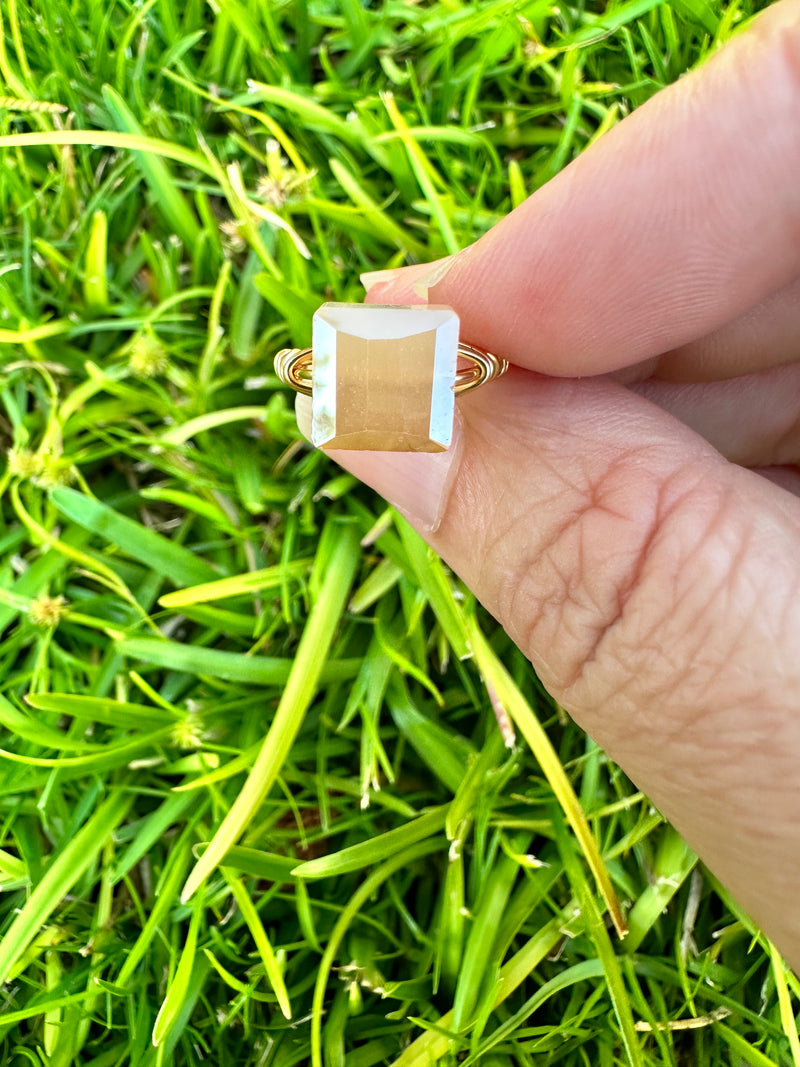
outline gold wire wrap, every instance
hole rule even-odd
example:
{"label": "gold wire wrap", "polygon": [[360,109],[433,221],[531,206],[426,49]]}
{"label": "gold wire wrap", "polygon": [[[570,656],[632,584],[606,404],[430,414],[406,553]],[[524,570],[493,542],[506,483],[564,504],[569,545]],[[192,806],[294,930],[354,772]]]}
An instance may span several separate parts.
{"label": "gold wire wrap", "polygon": [[[457,371],[454,392],[459,395],[494,379],[505,373],[509,362],[471,344],[460,342],[458,346],[458,355],[470,361],[470,366]],[[282,383],[303,394],[312,396],[311,380],[313,352],[311,348],[297,349],[281,349],[274,358],[275,371]]]}

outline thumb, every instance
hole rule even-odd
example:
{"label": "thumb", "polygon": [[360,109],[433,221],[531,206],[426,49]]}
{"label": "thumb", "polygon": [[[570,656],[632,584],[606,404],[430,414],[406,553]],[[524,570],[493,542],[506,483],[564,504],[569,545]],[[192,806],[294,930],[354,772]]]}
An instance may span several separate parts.
{"label": "thumb", "polygon": [[800,681],[795,635],[800,631],[798,548],[800,541],[800,500],[752,473],[728,463],[703,440],[650,403],[607,380],[552,379],[513,369],[506,377],[461,398],[457,445],[443,455],[338,452],[335,459],[400,507],[528,655],[545,685],[655,802],[797,966],[800,961],[800,916],[794,904],[800,871],[800,792],[795,786],[800,727],[796,704]]}

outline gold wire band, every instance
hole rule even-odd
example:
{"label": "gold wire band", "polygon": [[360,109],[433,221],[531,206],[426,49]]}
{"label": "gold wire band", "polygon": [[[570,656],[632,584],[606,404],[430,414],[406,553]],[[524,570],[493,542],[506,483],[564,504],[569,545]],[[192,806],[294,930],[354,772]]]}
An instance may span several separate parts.
{"label": "gold wire band", "polygon": [[[494,379],[505,373],[508,368],[508,361],[470,344],[459,342],[457,355],[471,361],[471,365],[457,372],[454,391],[457,395],[466,392]],[[298,392],[307,395],[312,395],[311,379],[313,350],[309,348],[302,349],[284,349],[279,351],[274,358],[275,371],[281,382]]]}

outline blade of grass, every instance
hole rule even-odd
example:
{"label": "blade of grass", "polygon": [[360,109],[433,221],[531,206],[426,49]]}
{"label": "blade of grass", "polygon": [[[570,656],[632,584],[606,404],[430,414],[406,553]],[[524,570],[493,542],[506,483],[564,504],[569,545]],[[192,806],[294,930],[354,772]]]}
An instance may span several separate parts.
{"label": "blade of grass", "polygon": [[14,965],[41,927],[71,889],[95,860],[108,837],[125,817],[133,800],[132,795],[117,791],[108,798],[52,861],[26,903],[16,917],[0,942],[0,985],[5,982]]}
{"label": "blade of grass", "polygon": [[133,977],[137,968],[146,956],[150,946],[158,933],[170,910],[176,906],[178,889],[186,874],[191,858],[190,836],[194,833],[191,823],[169,854],[155,894],[155,901],[138,938],[128,951],[123,964],[115,980],[119,986],[126,987]]}
{"label": "blade of grass", "polygon": [[127,149],[135,152],[148,153],[154,156],[168,158],[197,170],[209,176],[213,176],[213,170],[201,154],[182,145],[146,136],[140,133],[95,130],[56,130],[0,135],[0,148],[47,146],[75,146],[79,145]]}
{"label": "blade of grass", "polygon": [[195,435],[237,422],[242,421],[262,422],[265,416],[265,408],[253,406],[244,406],[239,408],[225,409],[209,412],[173,427],[163,433],[160,438],[160,444],[177,446],[184,444]]}
{"label": "blade of grass", "polygon": [[[137,151],[135,157],[139,168],[150,190],[156,211],[164,215],[165,219],[190,251],[196,248],[200,235],[200,229],[196,219],[186,202],[166,164],[155,154]],[[133,113],[118,92],[107,84],[102,91],[103,99],[115,125],[122,131],[138,137],[142,136],[142,130]]]}
{"label": "blade of grass", "polygon": [[389,92],[382,92],[381,98],[391,121],[401,139],[413,171],[440,231],[447,253],[452,255],[459,251],[460,246],[447,213],[440,197],[436,191],[434,182],[437,177],[429,161],[413,136],[397,104],[393,94]]}
{"label": "blade of grass", "polygon": [[625,952],[635,952],[690,873],[697,865],[697,857],[676,831],[668,827],[661,841],[652,869],[650,882],[636,901],[628,916],[629,931],[623,944]]}
{"label": "blade of grass", "polygon": [[[90,749],[90,753],[73,757],[60,756],[52,758],[28,756],[0,748],[0,758],[23,765],[68,770],[77,769],[98,771],[124,765],[135,755],[145,748],[158,746],[169,738],[172,728],[163,728],[148,734],[143,734],[120,743],[105,745],[84,745],[82,749]],[[61,748],[70,745],[68,740]]]}
{"label": "blade of grass", "polygon": [[214,568],[185,548],[137,522],[120,514],[108,505],[70,488],[63,487],[52,490],[51,497],[56,506],[65,517],[101,537],[129,556],[140,561],[159,574],[175,583],[195,584],[213,579],[218,575]]}
{"label": "blade of grass", "polygon": [[322,1048],[322,1020],[324,997],[329,975],[337,952],[347,930],[365,903],[376,890],[381,885],[397,871],[436,850],[438,846],[437,841],[425,841],[400,852],[377,868],[368,876],[352,896],[341,913],[329,938],[317,971],[312,1008],[311,1055],[312,1067],[323,1067]]}
{"label": "blade of grass", "polygon": [[[292,876],[304,879],[318,879],[337,876],[355,871],[390,858],[399,851],[430,837],[444,828],[447,815],[447,806],[442,806],[425,813],[405,825],[379,835],[335,853],[304,862],[293,868]],[[444,840],[441,847],[446,848]]]}
{"label": "blade of grass", "polygon": [[445,573],[444,565],[422,539],[405,520],[397,516],[396,525],[415,577],[423,590],[439,623],[444,631],[455,655],[460,659],[466,659],[471,655],[466,621],[462,607],[455,598],[452,587]]}
{"label": "blade of grass", "polygon": [[[248,84],[249,92],[249,102],[268,102],[283,107],[300,117],[305,128],[310,129],[318,129],[334,135],[339,141],[359,145],[364,134],[353,124],[349,124],[336,113],[309,98],[308,94],[277,86],[251,80]],[[234,104],[242,100],[234,100]]]}
{"label": "blade of grass", "polygon": [[584,869],[578,861],[572,838],[568,835],[562,811],[553,804],[551,814],[556,836],[556,842],[571,886],[579,901],[587,935],[591,938],[599,962],[602,967],[608,991],[619,1026],[628,1061],[631,1067],[645,1067],[640,1042],[635,1026],[630,996],[625,984],[620,963],[616,955],[607,929],[584,874]]}
{"label": "blade of grass", "polygon": [[543,771],[580,845],[620,938],[625,936],[627,928],[617,896],[583,810],[553,746],[531,708],[504,667],[499,661],[480,630],[474,618],[467,618],[469,640],[478,665],[484,677],[511,718],[526,740]]}
{"label": "blade of grass", "polygon": [[4,1035],[5,1031],[16,1023],[38,1017],[59,1009],[80,1004],[96,995],[95,990],[86,990],[78,993],[47,999],[40,999],[23,1009],[16,1011],[4,1011],[0,1020],[0,1035]]}
{"label": "blade of grass", "polygon": [[[450,1027],[459,1034],[470,1028],[474,1021],[474,1012],[482,986],[495,980],[495,967],[499,970],[500,960],[495,958],[497,931],[508,904],[514,883],[521,867],[513,854],[503,852],[493,866],[490,876],[482,882],[479,898],[467,939],[454,997]],[[528,846],[530,835],[518,835],[511,852],[524,852]]]}
{"label": "blade of grass", "polygon": [[42,748],[51,748],[62,750],[84,751],[93,747],[89,744],[78,739],[70,738],[63,732],[34,719],[20,711],[4,697],[0,695],[0,724],[16,736],[32,742]]}
{"label": "blade of grass", "polygon": [[787,981],[787,968],[777,949],[774,945],[770,945],[770,955],[772,967],[772,971],[776,985],[781,1022],[788,1041],[794,1067],[800,1067],[800,1039],[797,1022],[791,1003],[791,998]]}
{"label": "blade of grass", "polygon": [[[225,854],[225,868],[231,870],[253,875],[266,881],[283,883],[291,881],[294,877],[294,872],[297,866],[297,861],[294,857],[268,853],[256,849],[239,846],[234,846]],[[201,845],[196,848],[196,853],[201,854],[205,846]]]}
{"label": "blade of grass", "polygon": [[84,298],[88,311],[93,314],[102,314],[108,308],[107,265],[107,245],[108,227],[106,213],[98,209],[93,215],[86,255],[84,283]]}
{"label": "blade of grass", "polygon": [[280,587],[289,579],[302,577],[308,574],[311,560],[301,559],[275,565],[270,567],[168,593],[160,598],[159,605],[168,608],[175,608],[256,593]]}
{"label": "blade of grass", "polygon": [[[493,1006],[497,1007],[509,998],[512,994],[564,937],[565,920],[575,906],[571,905],[541,928],[502,968],[499,974]],[[393,1061],[390,1067],[430,1067],[448,1054],[454,1042],[448,1031],[452,1030],[453,1014],[451,1010],[433,1022],[425,1020],[431,1027],[411,1043],[398,1058]]]}
{"label": "blade of grass", "polygon": [[192,912],[188,933],[173,976],[154,1024],[152,1035],[152,1044],[156,1047],[164,1043],[180,1015],[182,1007],[189,993],[189,985],[194,966],[200,922],[203,915],[203,899],[200,895],[196,900]]}
{"label": "blade of grass", "polygon": [[260,918],[251,898],[238,877],[222,869],[224,874],[239,909],[253,937],[264,967],[267,978],[277,998],[279,1007],[286,1019],[291,1019],[292,1012],[288,994],[277,960]]}
{"label": "blade of grass", "polygon": [[74,717],[96,723],[104,723],[128,729],[132,726],[158,727],[179,721],[179,716],[162,707],[152,707],[104,698],[65,693],[31,693],[26,696],[26,702],[36,709]]}
{"label": "blade of grass", "polygon": [[244,786],[206,851],[195,866],[183,890],[182,900],[187,901],[218,864],[230,847],[235,844],[273,785],[296,736],[322,676],[325,659],[340,621],[359,560],[358,540],[354,527],[344,526],[337,531],[338,539],[325,572],[317,598],[312,607],[274,719]]}
{"label": "blade of grass", "polygon": [[[144,638],[121,638],[116,645],[121,654],[149,664],[200,676],[206,676],[254,685],[285,685],[293,671],[293,664],[290,660],[184,645],[166,639]],[[358,673],[360,663],[357,659],[333,660],[322,665],[319,679],[323,684],[338,681],[346,681]]]}

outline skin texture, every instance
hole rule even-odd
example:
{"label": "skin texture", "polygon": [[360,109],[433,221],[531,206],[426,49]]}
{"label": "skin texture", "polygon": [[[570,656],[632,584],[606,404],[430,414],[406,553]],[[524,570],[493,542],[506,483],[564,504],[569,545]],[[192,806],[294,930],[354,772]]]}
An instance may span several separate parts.
{"label": "skin texture", "polygon": [[447,458],[414,455],[393,461],[378,453],[338,453],[336,459],[401,507],[522,648],[553,695],[650,796],[796,967],[800,966],[800,914],[795,906],[800,876],[800,496],[800,122],[800,2],[782,0],[702,67],[637,110],[473,246],[452,260],[413,268],[374,281],[367,299],[385,303],[430,302],[451,304],[461,314],[463,338],[513,360],[510,375],[460,399],[456,444]]}

